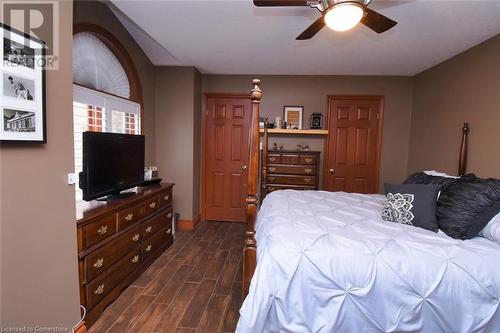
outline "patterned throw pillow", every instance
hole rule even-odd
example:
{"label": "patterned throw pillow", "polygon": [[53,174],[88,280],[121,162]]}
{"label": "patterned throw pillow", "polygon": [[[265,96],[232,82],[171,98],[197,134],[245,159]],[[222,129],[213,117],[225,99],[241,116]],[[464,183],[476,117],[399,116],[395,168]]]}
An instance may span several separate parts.
{"label": "patterned throw pillow", "polygon": [[399,185],[385,184],[386,199],[383,211],[381,217],[383,220],[420,227],[434,232],[438,232],[438,226],[436,214],[437,197],[442,185],[405,184]]}
{"label": "patterned throw pillow", "polygon": [[414,219],[414,214],[410,211],[413,207],[414,196],[413,194],[389,193],[386,196],[386,202],[385,200],[384,210],[382,214],[382,219],[387,221],[400,223],[404,224],[413,225],[411,221]]}

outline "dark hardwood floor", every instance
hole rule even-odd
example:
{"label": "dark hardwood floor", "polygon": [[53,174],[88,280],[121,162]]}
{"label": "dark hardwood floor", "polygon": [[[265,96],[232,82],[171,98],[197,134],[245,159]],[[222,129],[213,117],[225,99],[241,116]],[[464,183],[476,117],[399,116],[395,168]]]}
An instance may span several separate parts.
{"label": "dark hardwood floor", "polygon": [[133,285],[126,289],[120,297],[106,309],[102,316],[90,329],[90,333],[107,332],[134,332],[219,333],[234,332],[239,315],[239,311],[242,301],[241,289],[242,271],[242,253],[245,234],[245,224],[241,223],[208,222],[201,225],[195,233],[178,233],[173,245],[167,250],[143,273]]}

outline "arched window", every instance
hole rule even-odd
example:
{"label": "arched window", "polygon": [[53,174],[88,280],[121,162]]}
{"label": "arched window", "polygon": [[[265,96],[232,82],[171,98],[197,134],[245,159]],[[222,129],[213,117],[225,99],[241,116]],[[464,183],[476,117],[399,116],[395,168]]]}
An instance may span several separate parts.
{"label": "arched window", "polygon": [[78,32],[73,37],[73,82],[82,86],[90,88],[114,95],[122,97],[126,99],[130,99],[130,84],[126,73],[118,59],[108,47],[94,34],[87,32]]}
{"label": "arched window", "polygon": [[[108,132],[132,134],[141,134],[141,111],[142,97],[138,76],[132,61],[121,44],[110,34],[97,26],[89,24],[82,24],[74,27],[73,44],[73,114],[74,136],[75,170],[77,174],[82,170],[82,132],[89,131]],[[77,187],[76,198],[81,199],[81,192]]]}

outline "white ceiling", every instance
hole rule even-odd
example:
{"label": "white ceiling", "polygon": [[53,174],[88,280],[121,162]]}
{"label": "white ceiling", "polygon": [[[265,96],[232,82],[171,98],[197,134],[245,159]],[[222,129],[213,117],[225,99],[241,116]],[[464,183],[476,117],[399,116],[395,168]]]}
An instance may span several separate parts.
{"label": "white ceiling", "polygon": [[255,8],[251,0],[237,0],[215,1],[208,0],[154,1],[111,0],[118,17],[155,65],[172,65],[195,66],[203,73],[220,74],[285,74],[308,75],[415,75],[479,43],[500,33],[500,1],[421,1],[374,1],[369,7],[399,22],[394,29],[379,35],[360,24],[349,32],[339,33],[325,28],[312,40],[296,42],[295,38],[319,16],[319,12],[308,7]]}

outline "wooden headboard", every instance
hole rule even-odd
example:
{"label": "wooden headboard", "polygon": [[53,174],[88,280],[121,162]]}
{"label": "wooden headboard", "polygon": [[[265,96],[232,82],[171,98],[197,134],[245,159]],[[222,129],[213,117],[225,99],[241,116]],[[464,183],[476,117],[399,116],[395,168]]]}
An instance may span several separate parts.
{"label": "wooden headboard", "polygon": [[[247,227],[244,247],[243,268],[243,295],[246,296],[249,290],[250,282],[256,267],[256,257],[257,243],[255,237],[255,225],[257,216],[258,208],[267,191],[265,183],[265,178],[267,174],[267,165],[268,135],[267,126],[264,126],[264,133],[262,157],[262,166],[260,163],[260,156],[259,152],[260,138],[259,118],[260,114],[260,103],[262,96],[262,91],[260,88],[260,80],[254,78],[251,92],[252,114],[250,132],[250,138],[248,174],[248,178],[246,204],[246,213]],[[464,175],[466,171],[468,149],[467,140],[468,142],[469,124],[465,122],[462,128],[462,139],[459,160],[459,175]],[[263,178],[259,182],[259,176]]]}

